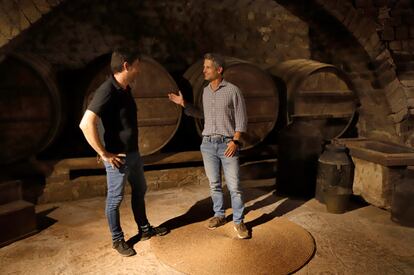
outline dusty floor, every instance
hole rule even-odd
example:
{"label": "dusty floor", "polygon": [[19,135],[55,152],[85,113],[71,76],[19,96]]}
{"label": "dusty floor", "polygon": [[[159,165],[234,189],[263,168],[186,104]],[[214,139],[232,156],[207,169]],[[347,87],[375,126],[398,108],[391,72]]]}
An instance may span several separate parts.
{"label": "dusty floor", "polygon": [[[390,221],[388,212],[372,206],[354,204],[353,209],[345,214],[333,214],[327,213],[324,206],[315,200],[303,201],[277,197],[269,187],[246,188],[246,209],[263,211],[273,217],[284,215],[290,220],[302,226],[312,234],[316,242],[317,250],[313,258],[296,274],[414,274],[414,228],[401,227]],[[135,257],[125,258],[118,256],[112,247],[104,213],[104,197],[64,203],[58,203],[38,206],[39,220],[43,229],[37,234],[0,249],[0,274],[182,274],[159,261],[151,249],[149,241],[138,242],[134,247],[138,253]],[[188,186],[180,188],[170,189],[148,193],[146,199],[149,218],[152,224],[157,225],[183,214],[198,202],[208,199],[209,193],[207,186]],[[135,235],[137,231],[132,215],[128,196],[121,207],[121,221],[127,239]]]}

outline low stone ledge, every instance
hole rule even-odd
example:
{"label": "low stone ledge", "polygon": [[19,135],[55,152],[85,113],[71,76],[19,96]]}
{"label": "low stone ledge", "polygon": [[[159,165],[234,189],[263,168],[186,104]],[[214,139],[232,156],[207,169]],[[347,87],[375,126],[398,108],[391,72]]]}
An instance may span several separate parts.
{"label": "low stone ledge", "polygon": [[[43,193],[39,198],[38,203],[45,203],[75,200],[107,195],[106,175],[95,175],[93,176],[83,176],[71,180],[49,181],[44,188]],[[203,167],[188,167],[186,168],[178,168],[149,171],[144,172],[147,182],[148,191],[150,191],[183,186],[190,184],[208,184],[208,181],[205,175]],[[125,187],[125,194],[130,194],[131,190],[130,185],[127,183]]]}

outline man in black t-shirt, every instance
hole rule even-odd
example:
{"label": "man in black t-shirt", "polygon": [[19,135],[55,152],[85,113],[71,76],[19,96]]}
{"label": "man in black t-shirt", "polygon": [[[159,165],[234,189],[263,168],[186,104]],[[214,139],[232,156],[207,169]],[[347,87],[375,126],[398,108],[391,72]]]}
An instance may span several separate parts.
{"label": "man in black t-shirt", "polygon": [[[139,153],[138,142],[137,109],[129,84],[133,82],[140,72],[140,57],[138,52],[128,49],[118,49],[113,52],[111,59],[111,67],[113,74],[97,90],[82,119],[80,126],[86,139],[103,161],[106,169],[108,190],[105,210],[112,236],[113,246],[122,256],[131,256],[136,254],[135,250],[126,243],[120,223],[119,207],[124,195],[124,187],[127,178],[131,185],[131,203],[135,221],[139,227],[142,241],[156,235],[164,235],[168,232],[166,228],[158,227],[152,227],[147,220],[144,197],[147,187],[144,175],[142,158]],[[104,146],[100,140],[97,125],[101,118],[104,130]]]}

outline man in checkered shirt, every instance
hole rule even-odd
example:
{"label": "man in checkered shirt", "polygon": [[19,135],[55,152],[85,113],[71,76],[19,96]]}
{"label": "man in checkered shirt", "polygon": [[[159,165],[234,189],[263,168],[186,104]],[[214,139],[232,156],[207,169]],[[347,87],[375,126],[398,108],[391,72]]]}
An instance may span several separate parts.
{"label": "man in checkered shirt", "polygon": [[225,214],[223,203],[223,194],[220,169],[220,163],[223,168],[227,186],[230,192],[233,211],[234,228],[239,238],[244,239],[249,237],[249,233],[243,221],[244,217],[244,206],[242,189],[240,183],[239,170],[240,172],[239,157],[239,141],[241,134],[247,130],[247,117],[245,103],[241,92],[239,88],[223,79],[224,61],[223,57],[217,54],[211,54],[209,53],[204,56],[204,64],[203,71],[205,79],[210,83],[203,89],[203,111],[185,101],[180,91],[176,94],[170,92],[169,99],[173,102],[180,105],[184,108],[187,115],[199,118],[204,118],[203,140],[200,147],[203,158],[205,170],[210,183],[210,190],[213,203],[214,216],[209,221],[208,225],[209,229],[214,229],[226,223]]}

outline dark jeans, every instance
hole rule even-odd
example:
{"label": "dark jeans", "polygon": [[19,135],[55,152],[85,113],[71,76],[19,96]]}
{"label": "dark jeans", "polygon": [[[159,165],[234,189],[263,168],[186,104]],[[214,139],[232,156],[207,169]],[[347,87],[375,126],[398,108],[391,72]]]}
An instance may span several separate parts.
{"label": "dark jeans", "polygon": [[107,189],[106,210],[105,210],[112,236],[113,241],[119,240],[125,238],[120,223],[119,208],[124,196],[124,189],[127,178],[131,186],[131,202],[134,218],[138,226],[142,226],[148,224],[145,207],[145,203],[144,198],[147,188],[143,167],[143,162],[139,152],[131,152],[126,154],[125,164],[118,168],[113,168],[108,162],[104,162],[107,175]]}

